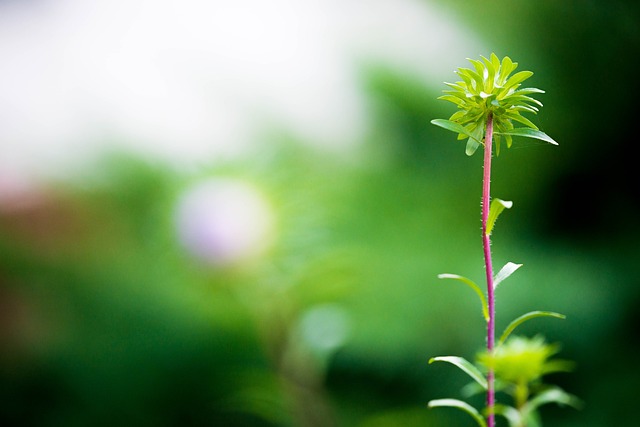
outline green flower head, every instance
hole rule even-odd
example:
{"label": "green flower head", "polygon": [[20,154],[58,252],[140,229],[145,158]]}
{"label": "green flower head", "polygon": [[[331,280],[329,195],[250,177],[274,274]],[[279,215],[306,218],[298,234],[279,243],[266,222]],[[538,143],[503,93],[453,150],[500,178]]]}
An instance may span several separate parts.
{"label": "green flower head", "polygon": [[[512,74],[519,65],[506,55],[501,62],[493,52],[488,59],[481,55],[481,60],[468,59],[474,68],[459,68],[455,73],[463,80],[453,83],[444,83],[451,89],[442,91],[446,94],[438,98],[455,103],[458,109],[448,120],[436,119],[432,123],[457,133],[459,140],[467,138],[466,154],[471,156],[480,145],[485,143],[484,139],[488,118],[492,116],[497,154],[500,150],[501,136],[505,139],[508,148],[512,146],[512,136],[521,136],[539,139],[553,144],[557,144],[551,137],[540,131],[536,125],[521,114],[524,113],[536,114],[542,103],[529,95],[544,93],[544,91],[536,88],[519,88],[523,82],[534,74],[529,71],[522,71]],[[515,128],[513,121],[524,127]]]}
{"label": "green flower head", "polygon": [[479,354],[478,359],[479,363],[494,371],[497,378],[507,383],[520,384],[528,384],[539,380],[542,376],[554,372],[571,370],[572,364],[566,361],[557,359],[551,359],[558,351],[558,346],[547,344],[542,337],[535,337],[530,339],[515,336],[499,346],[492,352],[484,352]]}

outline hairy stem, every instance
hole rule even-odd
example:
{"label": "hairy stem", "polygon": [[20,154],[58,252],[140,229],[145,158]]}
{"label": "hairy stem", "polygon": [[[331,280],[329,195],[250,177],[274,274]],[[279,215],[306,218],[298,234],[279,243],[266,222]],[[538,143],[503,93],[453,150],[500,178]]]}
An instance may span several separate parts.
{"label": "hairy stem", "polygon": [[[493,280],[493,270],[490,243],[490,237],[487,232],[487,226],[490,204],[490,186],[493,132],[493,116],[490,112],[487,119],[484,149],[483,187],[482,202],[482,231],[486,278],[487,286],[487,300],[489,316],[487,324],[487,349],[489,353],[494,349],[495,343],[495,304]],[[495,417],[493,410],[495,403],[495,373],[490,369],[488,373],[487,406],[489,412],[487,417],[488,427],[495,427]]]}

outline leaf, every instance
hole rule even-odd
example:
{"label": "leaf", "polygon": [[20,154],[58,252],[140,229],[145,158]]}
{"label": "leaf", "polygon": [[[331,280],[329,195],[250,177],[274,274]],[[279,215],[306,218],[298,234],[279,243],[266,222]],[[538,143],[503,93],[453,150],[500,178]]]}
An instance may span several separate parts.
{"label": "leaf", "polygon": [[477,89],[481,89],[483,85],[483,75],[479,74],[473,70],[466,68],[458,68],[458,73],[464,80],[464,75],[468,76],[471,80],[472,78],[475,83],[475,85],[474,85],[469,82],[469,86],[471,87],[475,87]]}
{"label": "leaf", "polygon": [[562,372],[568,372],[572,371],[575,367],[575,363],[571,361],[556,359],[549,361],[545,364],[543,368],[542,373],[544,375],[551,373]]}
{"label": "leaf", "polygon": [[484,128],[483,124],[482,127],[476,123],[470,126],[475,126],[475,129],[471,133],[472,137],[469,138],[466,145],[465,152],[468,156],[472,156],[480,145],[477,141],[481,141]]}
{"label": "leaf", "polygon": [[509,75],[516,69],[518,64],[513,62],[508,56],[505,56],[502,61],[500,71],[499,78],[499,82],[503,85],[506,81]]}
{"label": "leaf", "polygon": [[487,380],[476,366],[462,357],[454,356],[437,356],[439,357],[434,357],[429,360],[429,364],[439,361],[450,363],[456,366],[462,370],[466,373],[486,390],[488,386],[487,385]]}
{"label": "leaf", "polygon": [[558,145],[558,143],[545,133],[541,131],[533,129],[527,128],[517,128],[507,131],[500,132],[501,135],[508,135],[526,137],[542,140],[546,142],[550,143],[554,145]]}
{"label": "leaf", "polygon": [[450,407],[460,409],[472,416],[480,427],[487,427],[486,422],[482,416],[475,408],[463,401],[456,399],[436,399],[438,400],[433,400],[428,403],[428,408],[441,407]]}
{"label": "leaf", "polygon": [[464,105],[464,101],[460,97],[449,94],[448,95],[444,95],[437,98],[439,100],[445,100],[453,103],[457,105],[457,106],[461,106]]}
{"label": "leaf", "polygon": [[476,71],[479,75],[483,75],[484,73],[485,67],[483,63],[481,61],[469,58],[467,58],[468,61],[472,63]]}
{"label": "leaf", "polygon": [[533,75],[533,72],[529,71],[522,71],[515,74],[509,78],[508,79],[504,86],[504,88],[510,88],[514,87],[519,84]]}
{"label": "leaf", "polygon": [[459,275],[453,274],[448,274],[439,274],[438,277],[440,279],[453,279],[458,280],[462,282],[467,285],[476,292],[480,299],[481,300],[483,316],[488,323],[489,319],[489,316],[487,303],[485,295],[481,289],[476,283],[469,279],[465,277]]}
{"label": "leaf", "polygon": [[536,88],[530,87],[532,88],[527,88],[519,89],[514,92],[514,95],[524,95],[537,93],[541,94],[546,93],[544,90]]}
{"label": "leaf", "polygon": [[480,427],[487,427],[487,423],[477,409],[467,403],[457,399],[437,399],[429,402],[428,404],[429,408],[443,407],[456,408],[462,410],[473,417],[476,421]]}
{"label": "leaf", "polygon": [[553,403],[560,405],[565,405],[570,406],[576,409],[580,409],[583,403],[576,397],[559,388],[553,387],[540,393],[526,403],[522,411],[523,414],[528,414],[534,411],[541,406],[546,404]]}
{"label": "leaf", "polygon": [[520,93],[517,91],[510,95],[504,98],[505,103],[508,105],[514,105],[526,103],[531,103],[539,105],[541,107],[544,105],[538,100]]}
{"label": "leaf", "polygon": [[435,125],[454,132],[456,133],[465,135],[470,138],[476,139],[479,144],[482,141],[477,140],[476,137],[463,126],[458,123],[454,122],[450,120],[442,119],[435,119],[430,122]]}
{"label": "leaf", "polygon": [[525,111],[529,113],[538,114],[535,107],[531,107],[527,105],[520,105],[514,108],[515,111],[511,111],[505,114],[505,116],[512,120],[519,122],[531,129],[539,130],[537,126],[530,120],[520,115],[520,111]]}
{"label": "leaf", "polygon": [[490,208],[488,216],[485,234],[488,236],[491,235],[492,230],[498,217],[502,212],[505,208],[509,209],[513,206],[513,202],[509,201],[505,201],[498,198],[494,198],[491,202]]}
{"label": "leaf", "polygon": [[477,149],[480,145],[475,139],[470,137],[467,141],[466,147],[465,150],[465,154],[468,156],[472,156],[477,150]]}
{"label": "leaf", "polygon": [[498,341],[498,346],[505,342],[508,337],[513,331],[517,327],[521,324],[528,320],[540,317],[552,317],[560,319],[564,319],[567,317],[558,313],[546,311],[532,311],[521,316],[517,318],[509,324]]}
{"label": "leaf", "polygon": [[494,412],[496,415],[500,415],[504,417],[507,421],[510,427],[518,427],[522,426],[522,418],[520,412],[516,408],[506,405],[498,404],[494,406]]}
{"label": "leaf", "polygon": [[517,264],[510,262],[504,265],[502,269],[498,272],[494,278],[493,285],[495,290],[499,284],[520,268],[524,264]]}

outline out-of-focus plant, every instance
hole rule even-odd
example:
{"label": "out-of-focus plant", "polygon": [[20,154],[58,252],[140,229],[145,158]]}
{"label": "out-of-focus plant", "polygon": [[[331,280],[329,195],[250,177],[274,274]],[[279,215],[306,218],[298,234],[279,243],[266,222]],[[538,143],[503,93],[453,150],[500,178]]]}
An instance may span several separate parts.
{"label": "out-of-focus plant", "polygon": [[[433,357],[430,362],[439,361],[451,363],[467,373],[487,393],[486,406],[483,414],[468,403],[457,399],[439,399],[429,402],[430,407],[456,407],[469,413],[481,427],[494,427],[496,414],[505,417],[511,427],[533,427],[541,425],[537,409],[546,402],[578,406],[578,399],[558,388],[544,385],[541,380],[542,376],[552,372],[568,370],[571,365],[567,362],[550,359],[557,351],[557,347],[546,343],[540,336],[532,339],[509,337],[513,330],[525,321],[539,317],[565,318],[561,314],[545,311],[535,311],[524,314],[511,322],[497,342],[495,338],[495,291],[500,284],[523,265],[509,262],[495,276],[492,264],[491,247],[491,234],[498,216],[514,204],[510,201],[490,198],[492,147],[494,142],[498,156],[502,137],[510,149],[514,136],[534,138],[556,145],[558,144],[521,113],[537,113],[542,103],[530,95],[544,93],[538,88],[521,88],[522,82],[534,74],[528,70],[512,74],[519,65],[506,56],[501,61],[493,52],[489,58],[469,59],[474,68],[459,68],[456,72],[462,80],[455,83],[446,83],[451,89],[439,98],[456,104],[458,110],[448,120],[436,119],[432,123],[458,134],[458,140],[467,139],[466,154],[472,156],[481,145],[484,149],[484,165],[481,220],[486,279],[486,295],[476,283],[465,277],[454,274],[440,274],[440,279],[455,279],[467,285],[477,293],[481,300],[483,316],[487,324],[486,350],[479,354],[475,365],[461,357],[453,356]],[[503,391],[512,396],[512,404],[496,404],[496,391]],[[516,128],[514,121],[522,126]]]}
{"label": "out-of-focus plant", "polygon": [[340,304],[341,294],[348,292],[348,280],[337,278],[348,274],[342,270],[341,253],[327,244],[310,245],[308,237],[304,241],[297,236],[304,230],[292,223],[290,216],[295,215],[298,220],[304,215],[284,203],[276,204],[277,197],[287,197],[265,183],[259,186],[255,179],[217,176],[197,183],[187,189],[178,201],[176,212],[176,227],[181,243],[188,253],[211,268],[211,273],[225,276],[235,284],[229,288],[233,296],[250,315],[264,353],[271,369],[267,372],[257,373],[254,368],[248,369],[237,383],[238,391],[227,398],[229,406],[277,425],[322,426],[336,426],[336,416],[327,396],[324,384],[329,362],[335,353],[349,338],[350,313]]}

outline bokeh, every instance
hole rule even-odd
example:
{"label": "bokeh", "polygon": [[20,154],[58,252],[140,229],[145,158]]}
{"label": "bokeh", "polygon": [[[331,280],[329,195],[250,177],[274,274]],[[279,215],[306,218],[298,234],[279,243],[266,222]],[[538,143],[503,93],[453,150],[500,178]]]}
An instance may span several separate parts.
{"label": "bokeh", "polygon": [[538,309],[565,313],[567,320],[537,319],[522,326],[519,333],[561,343],[560,357],[576,361],[576,370],[548,378],[585,402],[582,409],[543,407],[545,425],[576,427],[633,424],[640,371],[635,363],[640,349],[640,187],[634,158],[635,60],[640,52],[640,3],[634,0],[530,1],[401,0],[185,2],[130,0],[0,0],[0,424],[8,426],[472,426],[472,419],[448,409],[426,409],[429,399],[460,396],[468,378],[450,366],[427,365],[431,356],[455,354],[471,359],[484,345],[484,320],[475,296],[461,285],[437,280],[438,273],[456,273],[481,281],[483,272],[480,232],[481,156],[465,157],[464,143],[428,122],[452,114],[449,104],[435,100],[465,58],[491,54],[508,55],[534,74],[530,84],[548,91],[539,97],[546,104],[535,120],[560,146],[520,140],[494,160],[492,195],[515,202],[513,208],[502,215],[493,236],[494,265],[514,261],[525,265],[498,290],[498,330],[519,314]]}

